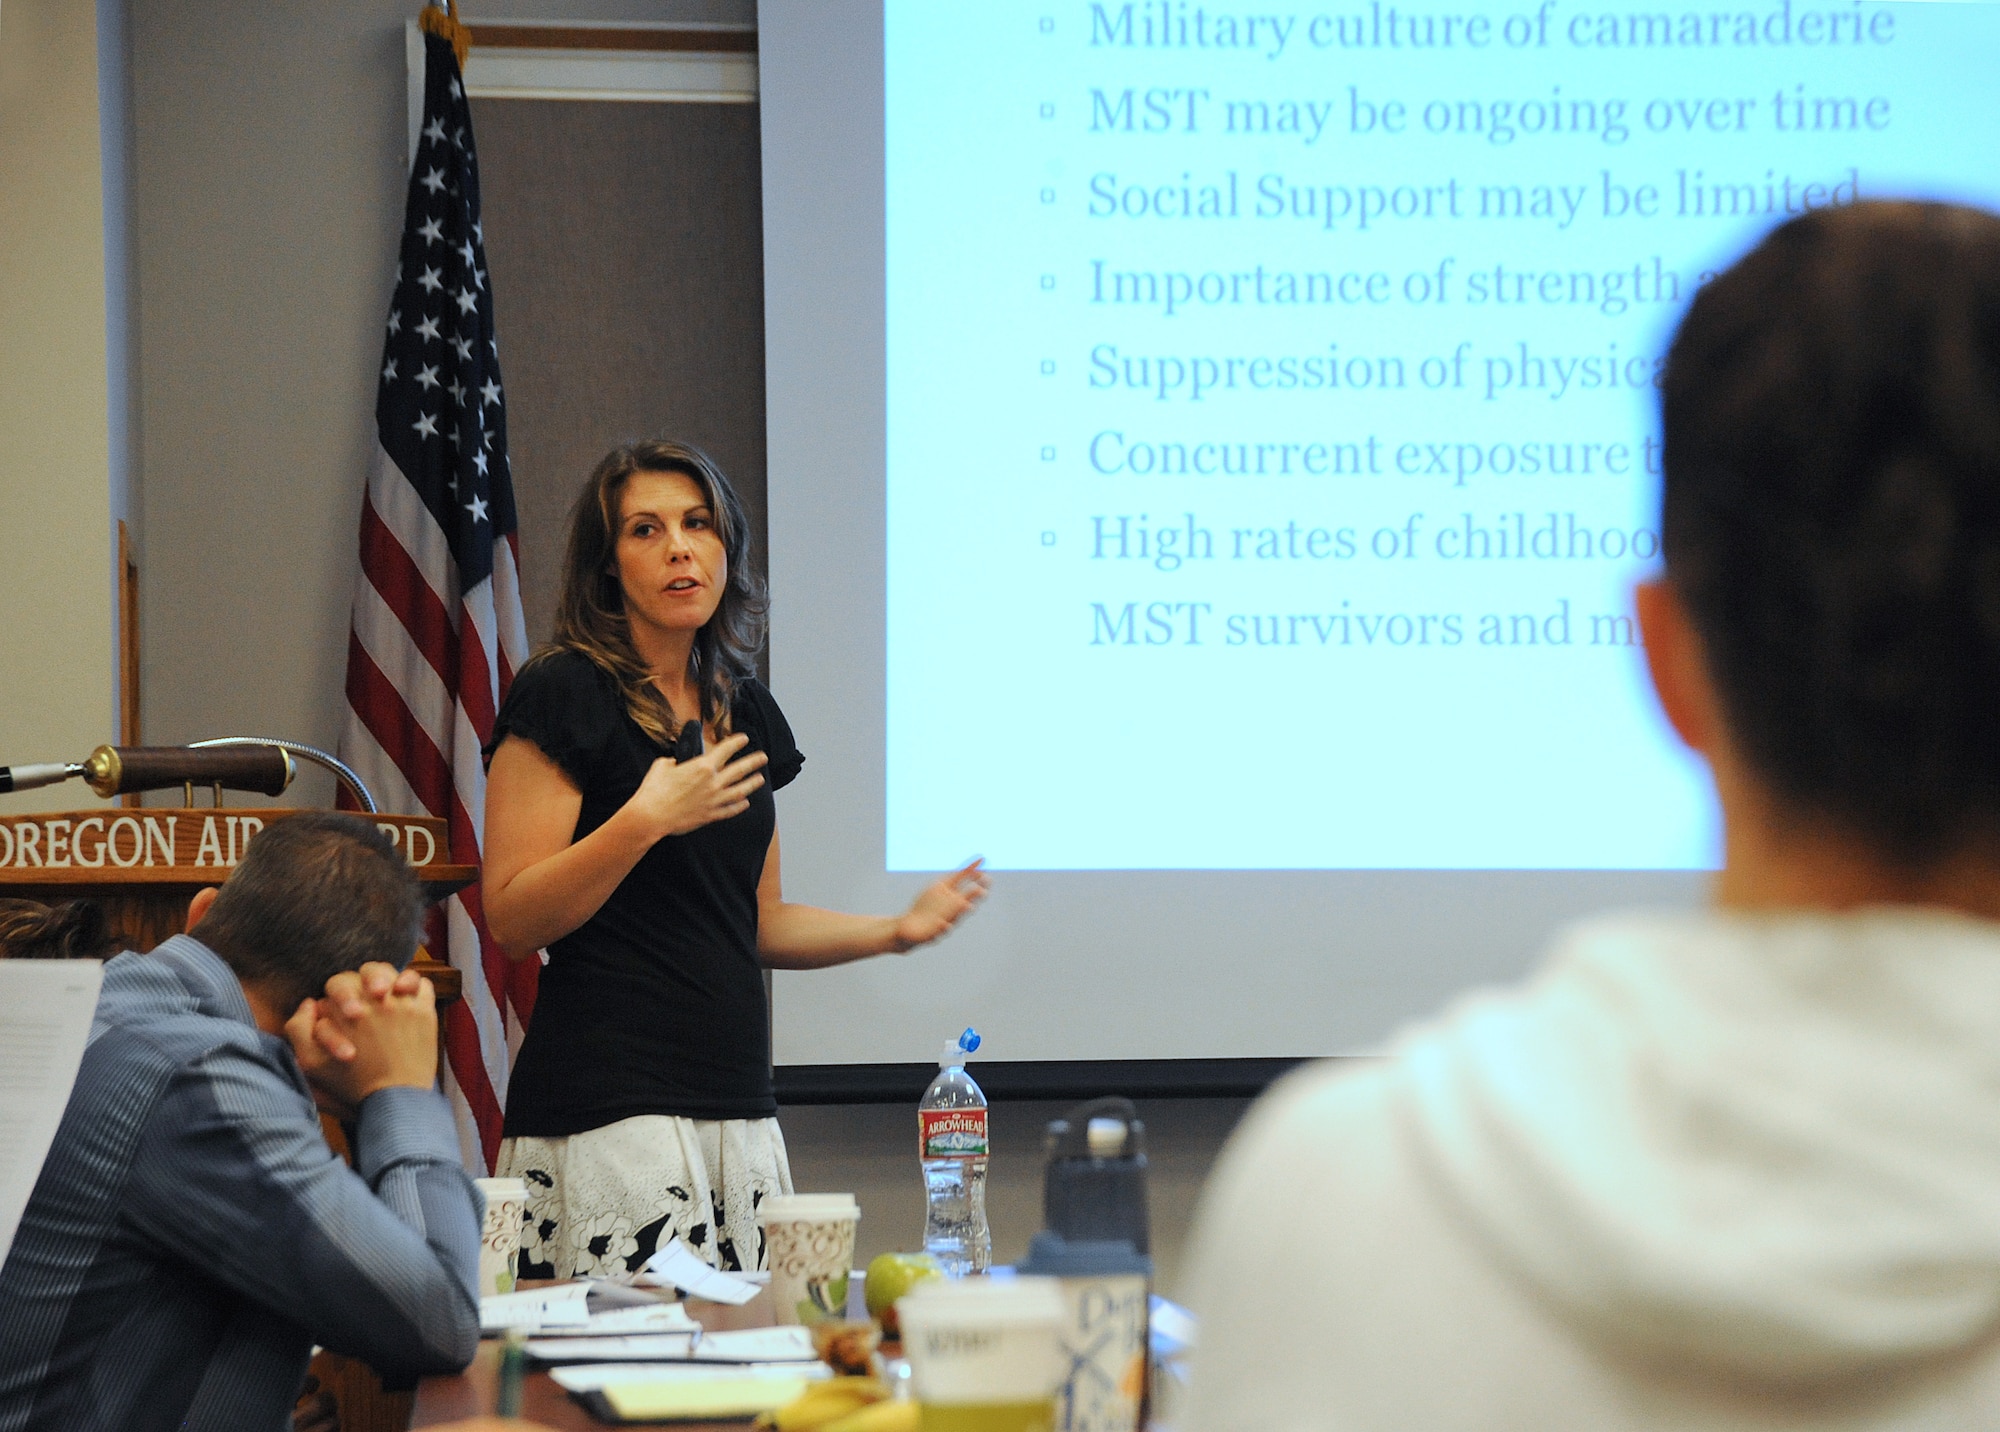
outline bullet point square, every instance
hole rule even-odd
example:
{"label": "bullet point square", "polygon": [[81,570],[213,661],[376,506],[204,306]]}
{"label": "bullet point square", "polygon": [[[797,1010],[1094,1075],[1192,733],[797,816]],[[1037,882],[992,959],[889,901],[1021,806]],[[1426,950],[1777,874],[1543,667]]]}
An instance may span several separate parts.
{"label": "bullet point square", "polygon": [[1056,370],[1056,366],[1054,360],[1041,360],[1040,367],[1040,373],[1044,376],[1053,376]]}
{"label": "bullet point square", "polygon": [[1040,280],[1040,286],[1043,291],[1053,291],[1056,285],[1056,280],[1054,274],[1043,274]]}
{"label": "bullet point square", "polygon": [[1051,462],[1055,460],[1056,454],[1056,449],[1052,446],[1043,446],[1040,451],[1041,460],[1045,462]]}

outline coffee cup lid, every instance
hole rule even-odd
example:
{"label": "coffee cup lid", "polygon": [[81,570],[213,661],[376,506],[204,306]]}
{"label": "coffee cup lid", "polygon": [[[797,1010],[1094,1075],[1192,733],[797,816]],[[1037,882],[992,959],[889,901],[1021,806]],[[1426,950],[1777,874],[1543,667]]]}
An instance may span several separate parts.
{"label": "coffee cup lid", "polygon": [[974,1327],[1042,1325],[1062,1325],[1068,1317],[1057,1280],[1045,1277],[1021,1276],[1002,1279],[976,1276],[957,1279],[931,1279],[919,1283],[897,1303],[899,1317],[904,1323],[930,1327]]}
{"label": "coffee cup lid", "polygon": [[858,1218],[858,1204],[852,1194],[836,1193],[771,1195],[764,1198],[757,1211],[757,1221],[762,1222],[797,1219],[827,1219]]}

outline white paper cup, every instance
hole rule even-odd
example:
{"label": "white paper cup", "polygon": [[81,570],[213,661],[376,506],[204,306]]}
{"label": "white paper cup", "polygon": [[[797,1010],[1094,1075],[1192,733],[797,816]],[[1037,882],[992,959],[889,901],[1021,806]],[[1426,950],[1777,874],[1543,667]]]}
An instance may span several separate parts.
{"label": "white paper cup", "polygon": [[936,1280],[921,1283],[896,1304],[915,1396],[923,1410],[923,1428],[1004,1428],[1008,1432],[1036,1432],[1052,1425],[1055,1398],[1066,1369],[1061,1340],[1069,1312],[1056,1279],[1029,1277],[1002,1279],[973,1277],[956,1281]]}
{"label": "white paper cup", "polygon": [[473,1181],[485,1200],[479,1263],[479,1292],[485,1296],[513,1291],[527,1201],[527,1188],[524,1180],[488,1178]]}
{"label": "white paper cup", "polygon": [[767,1195],[758,1209],[757,1220],[763,1231],[774,1306],[780,1324],[808,1324],[845,1318],[859,1209],[851,1194]]}

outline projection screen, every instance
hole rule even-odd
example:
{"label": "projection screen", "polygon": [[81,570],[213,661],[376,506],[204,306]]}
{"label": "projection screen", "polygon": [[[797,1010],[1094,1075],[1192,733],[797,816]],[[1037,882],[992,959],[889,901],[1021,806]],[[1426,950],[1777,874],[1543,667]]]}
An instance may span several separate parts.
{"label": "projection screen", "polygon": [[1719,844],[1703,771],[1672,739],[1647,692],[1628,591],[1657,564],[1658,374],[1676,316],[1705,278],[1791,212],[1883,195],[2000,199],[2000,108],[1990,101],[2000,13],[1992,4],[1774,1],[1700,9],[1541,0],[1496,6],[1351,4],[1277,12],[1183,2],[954,6],[929,0],[768,0],[760,7],[774,685],[809,761],[779,802],[787,896],[848,909],[898,909],[932,872],[984,854],[996,882],[986,909],[935,949],[775,981],[775,1053],[781,1069],[921,1061],[968,1022],[999,1061],[1255,1061],[1363,1051],[1468,986],[1518,976],[1563,923],[1602,908],[1698,901]]}

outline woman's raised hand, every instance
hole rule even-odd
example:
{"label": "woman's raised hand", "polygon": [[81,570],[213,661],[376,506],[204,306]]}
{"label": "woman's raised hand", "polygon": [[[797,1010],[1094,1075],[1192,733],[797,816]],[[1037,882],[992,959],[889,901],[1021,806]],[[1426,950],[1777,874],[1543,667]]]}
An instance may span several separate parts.
{"label": "woman's raised hand", "polygon": [[984,871],[982,856],[932,883],[923,890],[895,926],[893,952],[900,953],[940,938],[968,914],[987,895],[991,880]]}
{"label": "woman's raised hand", "polygon": [[747,809],[750,796],[765,783],[761,770],[768,758],[764,752],[742,753],[750,738],[740,732],[725,738],[699,757],[681,764],[670,757],[656,760],[627,805],[655,834],[654,838],[683,833],[736,816]]}

